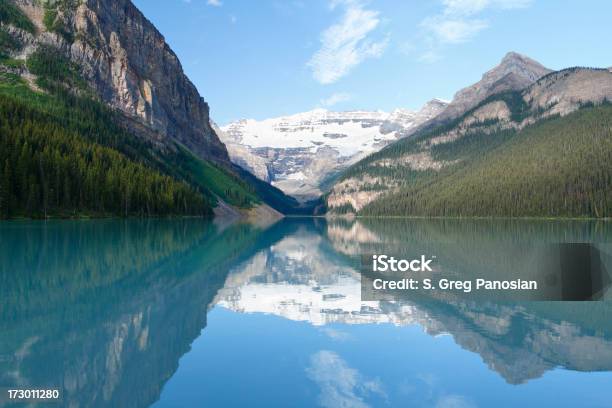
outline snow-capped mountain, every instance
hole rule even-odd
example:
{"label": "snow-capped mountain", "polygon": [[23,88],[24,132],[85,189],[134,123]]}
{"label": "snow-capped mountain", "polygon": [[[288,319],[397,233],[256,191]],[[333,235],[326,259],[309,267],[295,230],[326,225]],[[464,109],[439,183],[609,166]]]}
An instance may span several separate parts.
{"label": "snow-capped mountain", "polygon": [[379,150],[394,140],[408,135],[421,124],[437,115],[446,107],[447,103],[437,99],[428,102],[420,111],[397,109],[390,113],[379,111],[358,111],[336,112],[320,109],[288,116],[263,120],[241,120],[216,129],[221,140],[226,144],[232,161],[242,167],[287,193],[303,199],[313,198],[321,194],[321,185],[339,171],[367,155]]}
{"label": "snow-capped mountain", "polygon": [[328,224],[326,235],[304,226],[261,250],[233,267],[211,304],[241,313],[258,313],[278,316],[295,321],[308,322],[335,341],[351,341],[351,334],[342,326],[351,325],[391,324],[398,326],[418,325],[431,336],[451,335],[455,343],[465,349],[478,354],[489,368],[496,371],[510,384],[520,384],[539,377],[558,366],[577,371],[608,371],[612,365],[612,338],[588,329],[591,301],[573,307],[575,316],[571,321],[560,321],[550,315],[545,307],[527,308],[523,305],[515,305],[493,302],[467,302],[458,298],[454,300],[432,293],[431,297],[416,296],[403,302],[386,300],[370,301],[362,299],[360,271],[336,250],[355,256],[363,252],[346,247],[347,242],[366,244],[391,238],[382,236],[357,221],[350,226],[344,223]]}

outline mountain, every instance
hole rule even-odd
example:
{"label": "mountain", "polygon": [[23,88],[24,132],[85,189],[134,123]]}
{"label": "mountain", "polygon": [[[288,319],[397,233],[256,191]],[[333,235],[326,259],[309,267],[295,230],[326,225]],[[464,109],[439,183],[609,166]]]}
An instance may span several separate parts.
{"label": "mountain", "polygon": [[476,106],[490,96],[505,91],[515,91],[522,90],[536,81],[536,80],[552,71],[536,61],[515,52],[509,52],[504,56],[499,65],[488,71],[483,75],[481,80],[474,84],[460,90],[454,95],[453,99],[443,111],[429,122],[424,124],[426,127],[430,127],[441,124],[458,117]]}
{"label": "mountain", "polygon": [[24,48],[19,57],[24,57],[42,44],[54,47],[78,66],[80,75],[92,87],[99,98],[111,107],[120,111],[128,118],[134,120],[146,136],[164,141],[173,140],[179,141],[199,156],[218,161],[228,161],[227,151],[209,126],[209,107],[185,74],[178,58],[168,45],[162,35],[129,0],[118,0],[110,2],[101,0],[44,2],[28,0],[12,0],[33,23],[37,31],[35,35],[19,35]]}
{"label": "mountain", "polygon": [[390,113],[378,111],[360,111],[336,112],[320,109],[288,116],[263,120],[241,120],[221,127],[218,132],[221,139],[227,146],[232,161],[243,168],[248,170],[264,181],[268,181],[286,193],[304,200],[310,199],[320,196],[325,184],[340,171],[358,160],[407,134],[414,128],[434,117],[446,106],[445,102],[438,100],[431,100],[418,112],[402,109],[398,109]]}
{"label": "mountain", "polygon": [[[359,221],[322,222],[319,230],[304,224],[279,240],[261,249],[231,269],[223,288],[218,291],[213,303],[240,313],[262,313],[308,323],[319,328],[322,333],[338,340],[348,340],[341,325],[383,324],[399,326],[419,325],[430,336],[451,335],[458,346],[478,355],[488,367],[510,384],[526,383],[559,366],[578,371],[604,371],[612,367],[612,339],[609,332],[593,332],[591,321],[603,322],[610,313],[604,302],[555,302],[554,307],[544,302],[516,305],[494,302],[476,302],[435,294],[420,296],[413,292],[403,300],[365,300],[362,295],[361,275],[358,267],[361,254],[374,252],[375,248],[430,249],[441,258],[452,260],[447,271],[472,271],[485,274],[499,266],[499,253],[509,254],[508,247],[524,246],[526,230],[537,236],[546,230],[549,238],[555,230],[557,240],[577,239],[566,228],[559,231],[544,222],[542,226],[519,224],[498,235],[490,233],[496,228],[485,221],[477,228],[466,230],[465,223],[448,221],[405,220],[371,221],[375,229]],[[587,352],[589,348],[598,350],[597,356]],[[465,227],[454,231],[452,225]]]}
{"label": "mountain", "polygon": [[612,136],[609,131],[612,120],[612,73],[609,69],[571,68],[538,76],[546,70],[529,59],[510,52],[498,67],[488,72],[479,83],[460,91],[445,111],[408,138],[400,140],[358,162],[340,176],[327,197],[327,206],[331,213],[356,212],[363,215],[475,216],[516,216],[605,217],[611,214],[612,171],[609,164],[612,159]]}
{"label": "mountain", "polygon": [[[3,244],[0,248],[0,256],[8,263],[0,271],[3,284],[0,288],[0,329],[3,334],[0,355],[17,355],[21,357],[0,359],[0,381],[4,384],[62,382],[62,406],[86,407],[148,407],[158,401],[162,389],[178,368],[180,358],[190,351],[193,342],[207,326],[207,309],[224,283],[230,268],[255,251],[254,244],[261,240],[262,229],[247,223],[236,223],[222,228],[216,223],[191,218],[179,220],[143,220],[64,223],[56,228],[49,228],[43,223],[32,223],[30,228],[3,228]],[[24,297],[9,296],[23,287]],[[33,251],[41,257],[25,255]],[[20,355],[17,350],[28,350]]]}
{"label": "mountain", "polygon": [[[279,208],[294,208],[297,203],[274,188],[261,185],[254,189],[247,175],[230,161],[227,150],[210,125],[209,107],[183,71],[179,60],[158,31],[129,0],[44,1],[13,0],[0,2],[0,91],[4,116],[8,116],[16,109],[31,119],[39,131],[33,135],[22,130],[29,125],[18,117],[11,124],[13,148],[2,149],[3,184],[0,213],[1,217],[94,214],[130,215],[207,214],[228,204],[239,209],[249,210],[266,204],[259,191],[276,197]],[[100,149],[100,158],[93,159],[86,151]],[[24,164],[19,155],[38,159],[39,167],[33,159]],[[65,143],[73,147],[69,152],[61,148]],[[43,161],[45,151],[55,152]],[[48,137],[49,128],[54,129],[53,137]],[[68,163],[80,163],[76,168]],[[52,183],[47,174],[53,174]]]}

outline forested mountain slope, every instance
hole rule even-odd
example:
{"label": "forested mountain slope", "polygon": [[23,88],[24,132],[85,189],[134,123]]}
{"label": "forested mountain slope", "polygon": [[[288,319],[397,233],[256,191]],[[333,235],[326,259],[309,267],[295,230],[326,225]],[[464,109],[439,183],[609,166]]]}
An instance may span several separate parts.
{"label": "forested mountain slope", "polygon": [[27,0],[0,1],[0,114],[2,118],[0,186],[0,218],[19,217],[102,215],[210,215],[220,199],[237,208],[250,209],[268,202],[274,207],[289,212],[300,207],[297,202],[269,185],[255,187],[244,173],[229,161],[226,150],[210,126],[207,105],[183,73],[177,58],[157,31],[129,1],[105,2],[95,0],[81,1],[34,2]]}
{"label": "forested mountain slope", "polygon": [[612,212],[612,108],[609,103],[612,98],[612,73],[606,69],[573,68],[547,74],[521,91],[508,90],[490,96],[457,118],[430,129],[422,130],[410,138],[399,141],[368,157],[346,171],[327,196],[328,210],[333,213],[355,212],[361,215],[389,216],[396,215],[423,216],[519,216],[610,217]]}
{"label": "forested mountain slope", "polygon": [[[165,215],[175,214],[198,215],[212,215],[212,197],[201,193],[187,184],[145,165],[140,159],[132,158],[110,146],[123,143],[124,133],[96,113],[74,109],[76,114],[83,114],[80,122],[72,122],[59,115],[55,115],[7,92],[7,76],[0,76],[2,87],[0,94],[0,161],[2,165],[0,181],[0,218],[84,215]],[[11,78],[16,90],[27,87],[17,78]],[[87,135],[95,128],[97,138],[102,138],[103,143],[98,143]],[[53,98],[37,100],[43,105],[57,103]],[[138,145],[130,146],[126,144],[121,147],[126,150],[139,149]]]}

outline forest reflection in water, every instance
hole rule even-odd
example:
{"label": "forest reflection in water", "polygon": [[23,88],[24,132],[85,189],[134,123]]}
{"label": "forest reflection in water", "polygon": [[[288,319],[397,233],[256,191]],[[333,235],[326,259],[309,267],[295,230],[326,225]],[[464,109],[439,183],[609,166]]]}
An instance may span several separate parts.
{"label": "forest reflection in water", "polygon": [[[434,297],[409,299],[401,302],[361,300],[359,264],[361,254],[379,252],[435,253],[446,269],[466,272],[492,270],[501,274],[527,248],[544,243],[589,243],[596,246],[608,271],[612,262],[612,227],[609,223],[589,221],[453,220],[388,220],[326,221],[322,219],[287,219],[266,228],[243,223],[221,226],[204,220],[124,220],[13,222],[0,224],[0,387],[60,387],[64,406],[151,406],[174,406],[187,384],[216,383],[216,389],[203,386],[189,395],[225,405],[238,405],[238,396],[224,395],[223,384],[235,381],[237,367],[217,368],[214,381],[206,382],[202,377],[213,360],[203,361],[197,345],[216,338],[225,339],[214,348],[215,359],[231,361],[237,343],[271,364],[277,351],[265,346],[277,327],[284,327],[278,336],[304,352],[271,372],[298,373],[293,382],[304,406],[334,404],[323,367],[367,366],[374,357],[350,351],[360,342],[342,341],[343,333],[363,327],[363,340],[376,337],[376,343],[390,347],[401,328],[420,327],[427,333],[427,347],[435,349],[438,335],[449,334],[458,347],[447,357],[460,362],[466,352],[480,356],[489,374],[503,380],[502,393],[545,376],[551,371],[606,373],[612,370],[612,327],[609,323],[611,302],[479,302]],[[382,379],[339,391],[352,405],[396,405],[411,398],[399,392],[401,379],[380,375]],[[274,384],[283,378],[276,376],[258,388],[262,405],[286,405]],[[333,344],[305,343],[296,337],[299,330],[322,334]],[[386,370],[410,372],[410,362],[396,360]],[[268,331],[260,316],[281,317]],[[250,353],[237,366],[245,371],[252,370]],[[212,312],[222,328],[206,327]],[[468,395],[471,404],[479,405],[484,395]],[[555,389],[541,389],[537,395],[554,397]],[[294,337],[284,325],[300,324]],[[239,337],[244,324],[247,336]]]}

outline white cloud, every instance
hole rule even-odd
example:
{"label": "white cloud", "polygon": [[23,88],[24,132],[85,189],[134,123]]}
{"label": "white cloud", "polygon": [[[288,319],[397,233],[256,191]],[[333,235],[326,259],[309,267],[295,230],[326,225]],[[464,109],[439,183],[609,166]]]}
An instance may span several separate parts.
{"label": "white cloud", "polygon": [[312,57],[307,65],[312,69],[314,79],[323,84],[333,83],[349,73],[353,68],[369,58],[377,58],[382,55],[388,43],[388,39],[374,41],[368,37],[380,26],[379,12],[366,9],[357,0],[331,0],[330,7],[335,8],[339,6],[345,7],[344,13],[340,21],[326,29],[321,35],[321,47]]}
{"label": "white cloud", "polygon": [[471,39],[482,30],[488,27],[487,21],[480,19],[447,18],[446,16],[436,16],[425,19],[420,25],[432,34],[437,42],[448,44],[456,44],[465,42]]}
{"label": "white cloud", "polygon": [[363,400],[363,396],[374,393],[386,397],[382,388],[382,384],[377,380],[372,381],[364,380],[363,376],[355,369],[348,366],[346,362],[335,352],[322,350],[311,356],[311,364],[306,370],[310,379],[317,383],[320,388],[319,403],[324,407],[346,407],[367,408],[369,405]]}
{"label": "white cloud", "polygon": [[347,93],[335,93],[330,96],[326,98],[320,100],[320,105],[323,107],[331,107],[339,103],[345,102],[351,100],[351,95]]}
{"label": "white cloud", "polygon": [[490,26],[489,21],[479,15],[488,10],[508,10],[528,7],[533,0],[442,0],[443,10],[439,14],[425,18],[420,25],[424,32],[424,37],[427,48],[418,59],[423,62],[433,62],[440,59],[440,49],[446,45],[464,43],[472,39],[479,33]]}
{"label": "white cloud", "polygon": [[219,0],[207,0],[207,5],[216,7],[220,7],[224,4]]}

